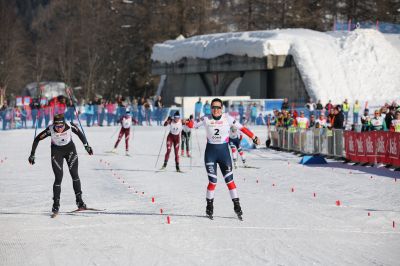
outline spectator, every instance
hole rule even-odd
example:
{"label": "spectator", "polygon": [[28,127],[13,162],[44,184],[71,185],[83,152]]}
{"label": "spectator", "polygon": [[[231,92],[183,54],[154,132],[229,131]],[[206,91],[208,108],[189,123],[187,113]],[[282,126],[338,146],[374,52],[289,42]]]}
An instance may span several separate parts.
{"label": "spectator", "polygon": [[8,106],[7,101],[4,101],[3,105],[0,110],[1,116],[3,123],[3,130],[6,130],[7,128],[7,123],[8,125],[11,121],[11,111],[9,107]]}
{"label": "spectator", "polygon": [[316,116],[319,117],[321,113],[322,113],[324,108],[321,102],[321,100],[318,100],[317,104],[316,105]]}
{"label": "spectator", "polygon": [[27,107],[23,106],[21,112],[21,126],[26,129],[27,127],[26,120],[27,122],[27,113],[26,108]]}
{"label": "spectator", "polygon": [[283,123],[284,123],[284,127],[288,129],[289,128],[293,128],[294,124],[294,119],[292,118],[290,113],[288,112],[287,111],[286,116],[284,114]]}
{"label": "spectator", "polygon": [[382,131],[387,131],[387,127],[385,121],[385,120],[381,115],[380,111],[375,109],[374,116],[371,120],[371,130],[374,131],[379,131],[384,130]]}
{"label": "spectator", "polygon": [[50,118],[51,108],[49,105],[47,105],[43,106],[43,110],[42,108],[44,114],[45,126],[46,127],[48,126],[50,122]]}
{"label": "spectator", "polygon": [[359,104],[358,100],[356,100],[353,106],[353,124],[358,124],[358,120],[360,108],[360,104]]}
{"label": "spectator", "polygon": [[304,106],[309,110],[309,115],[314,115],[314,112],[316,108],[316,104],[314,103],[312,98],[310,98],[308,103]]}
{"label": "spectator", "polygon": [[340,107],[338,106],[337,105],[334,109],[334,115],[333,122],[331,126],[332,128],[337,129],[343,129],[344,127],[344,117],[343,112],[342,112]]}
{"label": "spectator", "polygon": [[300,129],[304,129],[302,130],[309,128],[309,119],[305,117],[304,111],[300,111],[300,116],[296,118],[297,126]]}
{"label": "spectator", "polygon": [[239,118],[240,116],[239,120],[240,124],[243,124],[244,110],[243,102],[240,102],[239,107],[238,105]]}
{"label": "spectator", "polygon": [[85,106],[86,122],[88,127],[90,127],[92,124],[92,120],[94,113],[92,101],[89,101]]}
{"label": "spectator", "polygon": [[393,124],[391,123],[394,118],[395,120],[395,115],[396,111],[395,107],[391,106],[389,108],[389,112],[390,113],[386,114],[385,118],[385,122],[387,126],[391,126]]}
{"label": "spectator", "polygon": [[157,100],[155,102],[155,115],[157,123],[157,125],[161,126],[162,124],[162,119],[163,105],[161,96],[157,96]]}
{"label": "spectator", "polygon": [[141,127],[142,125],[142,123],[144,115],[143,116],[144,112],[143,108],[144,102],[145,104],[144,98],[140,98],[140,100],[138,102],[138,123]]}
{"label": "spectator", "polygon": [[251,107],[250,110],[251,124],[254,125],[255,125],[257,114],[257,106],[255,102]]}
{"label": "spectator", "polygon": [[32,120],[33,124],[32,122],[32,128],[35,128],[36,126],[36,122],[38,114],[38,111],[40,107],[40,104],[39,99],[33,99],[31,104],[30,104]]}
{"label": "spectator", "polygon": [[324,114],[321,113],[319,116],[319,117],[316,121],[316,126],[318,123],[318,127],[316,128],[326,128],[327,126],[327,121]]}
{"label": "spectator", "polygon": [[203,106],[200,96],[195,104],[195,118],[196,120],[200,118],[201,116],[202,105]]}
{"label": "spectator", "polygon": [[362,132],[367,131],[369,131],[371,126],[371,120],[369,116],[369,109],[365,108],[367,109],[364,109],[364,113],[361,117],[361,123],[362,127],[361,130]]}
{"label": "spectator", "polygon": [[265,125],[264,120],[261,112],[258,117],[256,119],[256,125],[264,125],[264,123]]}
{"label": "spectator", "polygon": [[392,118],[390,130],[396,132],[400,133],[400,110],[399,110],[395,112],[395,117],[393,120]]}
{"label": "spectator", "polygon": [[148,99],[147,99],[144,104],[143,107],[144,109],[145,119],[147,126],[151,126],[151,119],[152,107]]}
{"label": "spectator", "polygon": [[310,115],[309,128],[315,128],[316,127],[316,123],[315,116],[314,115]]}
{"label": "spectator", "polygon": [[99,110],[100,100],[96,95],[95,97],[92,103],[93,103],[93,116],[92,125],[97,124],[95,125],[99,125]]}
{"label": "spectator", "polygon": [[281,106],[281,110],[283,111],[284,110],[289,110],[290,106],[289,105],[288,98],[284,98],[284,100]]}
{"label": "spectator", "polygon": [[203,112],[205,116],[210,117],[211,115],[211,107],[209,103],[207,102],[209,101],[206,101],[203,107]]}
{"label": "spectator", "polygon": [[333,103],[332,105],[331,100],[329,100],[327,104],[325,106],[326,114],[324,115],[329,116],[331,113],[332,108],[333,110]]}
{"label": "spectator", "polygon": [[348,115],[350,107],[350,106],[347,99],[346,98],[342,105],[342,109],[344,116],[344,123],[347,124],[348,120]]}

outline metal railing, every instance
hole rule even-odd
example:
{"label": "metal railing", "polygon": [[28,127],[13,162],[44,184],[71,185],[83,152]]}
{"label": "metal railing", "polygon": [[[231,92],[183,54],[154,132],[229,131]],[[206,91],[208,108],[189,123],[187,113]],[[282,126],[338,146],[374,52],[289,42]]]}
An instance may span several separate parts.
{"label": "metal railing", "polygon": [[304,154],[321,154],[334,157],[345,157],[344,141],[343,130],[335,129],[330,130],[326,128],[318,129],[310,129],[284,128],[273,128],[271,131],[271,147],[278,148],[283,150],[296,152]]}

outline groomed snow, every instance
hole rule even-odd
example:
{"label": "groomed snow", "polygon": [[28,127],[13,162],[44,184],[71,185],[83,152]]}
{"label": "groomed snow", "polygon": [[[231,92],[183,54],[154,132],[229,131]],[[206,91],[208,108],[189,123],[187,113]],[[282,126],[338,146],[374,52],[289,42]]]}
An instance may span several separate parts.
{"label": "groomed snow", "polygon": [[177,61],[185,57],[192,58],[213,58],[225,54],[254,57],[264,57],[268,55],[292,55],[299,69],[309,95],[316,100],[321,99],[325,104],[329,99],[336,103],[340,103],[347,97],[351,103],[356,99],[367,101],[373,105],[380,105],[387,101],[398,100],[400,96],[400,53],[379,31],[368,29],[360,29],[349,32],[321,32],[304,29],[284,29],[278,30],[230,33],[225,33],[197,36],[185,39],[169,40],[153,46],[152,60],[169,63]]}
{"label": "groomed snow", "polygon": [[[207,178],[203,163],[205,129],[200,129],[193,134],[193,159],[181,158],[181,165],[185,173],[176,173],[171,159],[166,172],[154,172],[154,166],[165,129],[157,127],[147,127],[135,128],[131,149],[132,157],[123,156],[124,148],[120,143],[118,156],[104,152],[111,149],[116,136],[111,137],[116,128],[99,128],[86,128],[86,133],[95,152],[95,156],[88,156],[78,138],[74,136],[79,156],[79,167],[84,199],[89,206],[107,210],[97,213],[67,213],[75,208],[71,178],[64,164],[64,180],[62,186],[61,213],[56,219],[50,219],[53,173],[51,169],[49,139],[42,141],[38,146],[36,164],[32,167],[27,162],[34,130],[0,131],[0,265],[397,265],[400,260],[400,232],[398,227],[400,222],[400,180],[394,181],[395,173],[385,169],[353,167],[336,162],[325,166],[307,167],[298,164],[299,158],[291,154],[261,149],[248,152],[248,164],[259,168],[233,170],[244,213],[244,221],[240,222],[235,217],[228,191],[219,173],[215,202],[215,217],[214,221],[204,218]],[[264,142],[265,128],[259,127],[254,130]],[[160,167],[165,148],[163,148],[158,167]],[[341,201],[342,207],[334,205],[337,200]],[[392,221],[397,221],[397,227],[392,227]],[[171,224],[167,224],[167,215],[171,220]]]}

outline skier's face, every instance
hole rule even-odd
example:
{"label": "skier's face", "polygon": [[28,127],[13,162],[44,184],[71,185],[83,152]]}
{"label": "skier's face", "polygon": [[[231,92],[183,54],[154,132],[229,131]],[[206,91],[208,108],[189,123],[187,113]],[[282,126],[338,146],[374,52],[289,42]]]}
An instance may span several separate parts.
{"label": "skier's face", "polygon": [[212,106],[211,105],[212,113],[213,115],[217,117],[221,115],[222,111],[222,107],[220,103],[218,102],[214,102]]}

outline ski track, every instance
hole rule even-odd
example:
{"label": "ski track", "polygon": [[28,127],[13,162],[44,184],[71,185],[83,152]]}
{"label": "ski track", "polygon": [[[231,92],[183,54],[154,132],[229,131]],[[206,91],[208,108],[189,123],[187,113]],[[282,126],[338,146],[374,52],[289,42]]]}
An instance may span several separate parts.
{"label": "ski track", "polygon": [[[370,169],[331,162],[326,166],[307,167],[298,164],[299,157],[290,153],[262,149],[246,151],[248,165],[261,168],[240,168],[233,170],[244,214],[242,222],[237,219],[226,187],[219,171],[215,197],[214,221],[205,217],[205,190],[208,182],[203,160],[205,131],[201,129],[194,132],[192,158],[181,157],[181,167],[185,173],[176,173],[172,153],[166,172],[154,172],[161,167],[165,151],[163,146],[156,170],[154,166],[164,131],[161,127],[135,127],[135,137],[130,143],[130,157],[124,156],[124,143],[120,143],[117,156],[107,153],[113,146],[116,136],[110,138],[116,128],[96,128],[84,128],[96,155],[88,156],[78,138],[73,136],[79,156],[79,170],[84,199],[88,206],[106,210],[68,213],[76,208],[73,194],[72,181],[65,163],[59,217],[49,219],[54,177],[51,169],[49,139],[42,141],[38,146],[35,166],[30,166],[27,161],[32,141],[33,130],[0,131],[0,158],[7,158],[0,166],[0,265],[251,265],[398,265],[400,242],[399,234],[400,212],[399,182],[394,182],[394,177],[400,178],[399,174],[385,169]],[[262,127],[254,127],[256,134],[265,142],[266,129]],[[341,201],[341,206],[335,206],[336,199]],[[167,224],[167,216],[171,217],[171,224]],[[397,227],[391,227],[394,220]]]}

